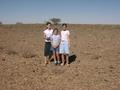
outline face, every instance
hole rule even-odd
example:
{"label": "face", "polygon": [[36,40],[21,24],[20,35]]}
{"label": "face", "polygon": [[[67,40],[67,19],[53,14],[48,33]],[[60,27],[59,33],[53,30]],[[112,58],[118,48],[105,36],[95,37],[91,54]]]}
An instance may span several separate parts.
{"label": "face", "polygon": [[48,24],[47,27],[49,29],[51,29],[51,24]]}
{"label": "face", "polygon": [[66,31],[67,27],[65,25],[62,27],[64,31],[65,29]]}
{"label": "face", "polygon": [[58,33],[57,29],[56,31],[55,29],[54,34],[57,35]]}

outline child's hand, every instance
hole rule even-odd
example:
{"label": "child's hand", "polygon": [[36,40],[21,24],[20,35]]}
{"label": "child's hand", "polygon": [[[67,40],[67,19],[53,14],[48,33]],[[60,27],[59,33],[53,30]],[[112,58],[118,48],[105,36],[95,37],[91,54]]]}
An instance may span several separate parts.
{"label": "child's hand", "polygon": [[50,40],[50,37],[47,37],[46,40]]}

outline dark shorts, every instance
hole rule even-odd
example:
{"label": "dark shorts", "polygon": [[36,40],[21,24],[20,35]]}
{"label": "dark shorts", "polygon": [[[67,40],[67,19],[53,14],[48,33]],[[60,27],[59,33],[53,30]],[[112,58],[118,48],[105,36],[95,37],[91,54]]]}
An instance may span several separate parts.
{"label": "dark shorts", "polygon": [[44,56],[50,56],[51,50],[51,42],[45,42],[44,52]]}
{"label": "dark shorts", "polygon": [[54,52],[58,52],[59,54],[59,47],[55,48],[52,47],[51,50]]}

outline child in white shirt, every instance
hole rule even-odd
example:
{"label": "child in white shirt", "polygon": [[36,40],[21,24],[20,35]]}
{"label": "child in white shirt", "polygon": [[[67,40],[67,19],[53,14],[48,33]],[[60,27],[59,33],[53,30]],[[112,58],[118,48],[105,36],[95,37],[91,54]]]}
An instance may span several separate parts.
{"label": "child in white shirt", "polygon": [[[69,30],[67,30],[67,24],[62,24],[62,30],[61,30],[61,43],[60,43],[60,53],[62,57],[62,62],[61,65],[64,65],[66,60],[66,64],[69,65],[69,47],[70,47],[70,38],[69,37],[70,36],[70,33]],[[65,58],[64,57],[65,56]],[[65,60],[65,59],[67,59]]]}
{"label": "child in white shirt", "polygon": [[48,63],[49,61],[50,63],[49,59],[50,55],[51,43],[51,38],[53,31],[53,29],[51,27],[51,23],[49,21],[47,24],[47,28],[48,29],[44,30],[43,34],[44,33],[45,44],[44,49],[45,63],[46,66]]}
{"label": "child in white shirt", "polygon": [[51,38],[52,50],[53,51],[54,63],[55,65],[60,64],[59,51],[59,47],[61,39],[59,33],[58,29],[56,27],[53,31],[53,34]]}

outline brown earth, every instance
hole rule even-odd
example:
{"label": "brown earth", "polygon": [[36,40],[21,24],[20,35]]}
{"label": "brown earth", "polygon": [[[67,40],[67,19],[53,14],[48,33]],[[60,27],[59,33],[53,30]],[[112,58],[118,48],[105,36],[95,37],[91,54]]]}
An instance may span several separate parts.
{"label": "brown earth", "polygon": [[35,24],[37,25],[1,25],[0,28],[0,90],[120,90],[120,26],[118,25],[70,25],[69,27],[71,34],[71,52],[73,52],[76,56],[76,58],[73,58],[72,62],[71,62],[69,67],[65,65],[66,66],[56,66],[52,64],[52,63],[47,66],[43,66],[44,61],[43,52],[44,41],[43,40],[43,32],[45,25],[40,25]]}

